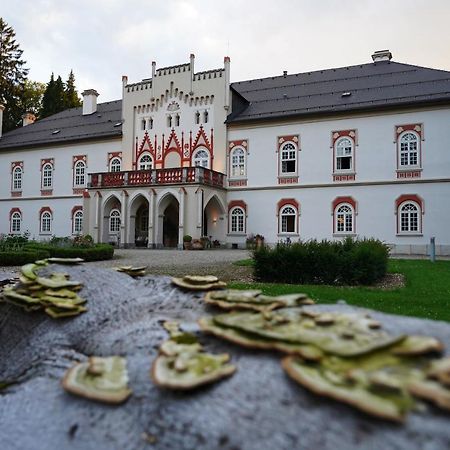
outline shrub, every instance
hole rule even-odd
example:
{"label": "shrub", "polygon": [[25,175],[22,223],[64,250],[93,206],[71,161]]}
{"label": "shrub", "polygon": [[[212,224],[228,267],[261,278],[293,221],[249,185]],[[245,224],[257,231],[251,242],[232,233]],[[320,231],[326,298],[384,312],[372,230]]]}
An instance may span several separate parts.
{"label": "shrub", "polygon": [[355,240],[348,238],[342,241],[329,241],[325,240],[320,242],[313,240],[307,242],[290,244],[278,244],[275,248],[263,247],[253,252],[255,278],[260,281],[269,282],[276,282],[294,284],[338,284],[342,285],[371,284],[382,278],[386,274],[389,251],[388,247],[380,241],[373,239]]}
{"label": "shrub", "polygon": [[185,235],[183,238],[183,242],[191,242],[192,240],[192,236],[188,235]]}
{"label": "shrub", "polygon": [[17,251],[6,251],[0,252],[0,266],[18,266],[33,262],[37,260],[47,258],[50,256],[48,252],[41,250],[33,250],[29,250]]}
{"label": "shrub", "polygon": [[49,244],[34,242],[26,245],[26,250],[38,250],[45,251],[50,257],[73,258],[77,257],[82,258],[86,261],[94,261],[112,259],[114,252],[114,247],[108,244],[96,244],[91,247],[79,247],[75,246],[69,247],[63,247],[53,246]]}

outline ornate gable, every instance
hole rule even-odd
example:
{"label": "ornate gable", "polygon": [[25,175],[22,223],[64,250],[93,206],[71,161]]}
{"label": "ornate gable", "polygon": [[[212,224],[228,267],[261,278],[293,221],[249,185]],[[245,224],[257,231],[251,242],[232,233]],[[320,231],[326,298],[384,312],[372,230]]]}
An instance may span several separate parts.
{"label": "ornate gable", "polygon": [[180,154],[181,156],[182,147],[176,133],[174,129],[172,129],[171,134],[170,134],[166,144],[164,147],[164,152],[166,153],[171,149],[176,149]]}
{"label": "ornate gable", "polygon": [[207,136],[202,126],[201,125],[194,141],[194,143],[192,147],[192,150],[200,146],[204,146],[211,150],[211,146]]}

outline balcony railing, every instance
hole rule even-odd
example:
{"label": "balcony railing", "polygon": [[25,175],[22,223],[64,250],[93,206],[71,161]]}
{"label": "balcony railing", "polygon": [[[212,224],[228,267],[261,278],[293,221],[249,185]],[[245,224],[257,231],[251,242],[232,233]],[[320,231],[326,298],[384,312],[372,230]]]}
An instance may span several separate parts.
{"label": "balcony railing", "polygon": [[225,174],[201,167],[185,167],[183,168],[160,169],[112,172],[106,172],[89,174],[89,179],[88,188],[95,188],[128,187],[136,186],[151,186],[177,184],[202,184],[217,187],[224,187],[225,183]]}

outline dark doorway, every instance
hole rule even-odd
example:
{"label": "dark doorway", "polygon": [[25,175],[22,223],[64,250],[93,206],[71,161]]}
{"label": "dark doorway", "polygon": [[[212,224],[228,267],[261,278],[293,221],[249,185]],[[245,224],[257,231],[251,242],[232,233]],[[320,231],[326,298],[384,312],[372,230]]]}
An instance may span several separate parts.
{"label": "dark doorway", "polygon": [[139,247],[147,246],[148,240],[149,213],[149,209],[147,205],[141,205],[137,211],[135,221],[135,245]]}
{"label": "dark doorway", "polygon": [[177,203],[171,202],[167,207],[164,212],[163,223],[163,243],[164,247],[177,247],[179,242],[178,240],[179,232],[179,208]]}

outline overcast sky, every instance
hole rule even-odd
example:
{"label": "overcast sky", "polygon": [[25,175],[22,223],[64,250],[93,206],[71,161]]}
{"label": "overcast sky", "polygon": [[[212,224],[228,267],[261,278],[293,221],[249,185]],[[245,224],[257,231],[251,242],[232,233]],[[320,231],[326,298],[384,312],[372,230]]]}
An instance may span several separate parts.
{"label": "overcast sky", "polygon": [[47,82],[52,71],[66,79],[70,69],[74,70],[79,91],[94,87],[100,94],[99,101],[118,99],[121,95],[121,75],[128,75],[130,82],[151,77],[151,61],[155,60],[160,67],[188,62],[190,53],[196,54],[195,71],[205,70],[222,67],[225,54],[231,57],[231,76],[233,81],[277,75],[281,75],[283,70],[293,73],[370,62],[373,50],[390,49],[396,61],[450,70],[450,0],[205,0],[1,0],[1,16],[14,28],[29,68],[31,79]]}

